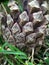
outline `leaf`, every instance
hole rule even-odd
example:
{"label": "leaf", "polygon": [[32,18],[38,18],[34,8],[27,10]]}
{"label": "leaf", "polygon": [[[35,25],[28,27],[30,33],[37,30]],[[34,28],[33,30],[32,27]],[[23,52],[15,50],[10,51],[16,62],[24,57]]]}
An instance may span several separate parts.
{"label": "leaf", "polygon": [[3,48],[7,46],[12,50],[19,51],[21,51],[13,45],[11,43],[10,46],[8,42],[5,42],[3,46],[2,45]]}
{"label": "leaf", "polygon": [[3,2],[3,4],[6,9],[7,13],[10,13],[10,10],[7,5],[8,5],[8,1],[10,0],[5,0],[7,1]]}
{"label": "leaf", "polygon": [[47,24],[47,28],[49,28],[49,24]]}
{"label": "leaf", "polygon": [[4,44],[4,40],[2,35],[0,35],[0,43],[1,45]]}
{"label": "leaf", "polygon": [[0,50],[0,53],[6,54],[10,54],[19,55],[26,55],[24,53],[17,51],[18,52],[14,51],[10,51],[4,50]]}
{"label": "leaf", "polygon": [[22,0],[15,0],[18,4],[20,11],[23,12],[23,5]]}
{"label": "leaf", "polygon": [[46,64],[47,65],[49,65],[49,58],[48,57],[44,60]]}
{"label": "leaf", "polygon": [[21,58],[20,60],[20,58],[17,54],[17,59],[20,63],[24,64],[24,62],[23,62]]}
{"label": "leaf", "polygon": [[5,56],[6,59],[10,65],[14,65],[9,59]]}
{"label": "leaf", "polygon": [[[29,58],[25,56],[20,55],[22,56],[19,56],[21,60],[22,59],[25,60],[23,59],[27,60]],[[17,56],[14,57],[17,58]]]}
{"label": "leaf", "polygon": [[48,51],[45,55],[48,57],[49,57],[49,53]]}
{"label": "leaf", "polygon": [[0,4],[2,2],[10,1],[8,0],[0,0]]}
{"label": "leaf", "polygon": [[25,61],[25,65],[34,65],[34,63],[27,61]]}
{"label": "leaf", "polygon": [[[22,54],[23,54],[23,56],[27,57],[27,55],[26,54],[22,52],[17,48],[13,45],[10,44],[10,46],[8,42],[4,42],[6,43],[1,47],[3,48],[7,46],[12,50],[10,51],[18,52]],[[21,54],[21,56],[22,56],[22,55]]]}
{"label": "leaf", "polygon": [[29,62],[28,65],[35,65],[33,63]]}
{"label": "leaf", "polygon": [[36,64],[39,65],[43,65],[41,64]]}

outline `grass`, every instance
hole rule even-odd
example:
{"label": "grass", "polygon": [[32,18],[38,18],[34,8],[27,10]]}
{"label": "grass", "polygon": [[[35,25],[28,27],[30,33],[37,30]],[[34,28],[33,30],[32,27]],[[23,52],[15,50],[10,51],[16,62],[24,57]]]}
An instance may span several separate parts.
{"label": "grass", "polygon": [[[8,63],[9,65],[49,65],[49,41],[48,40],[49,40],[49,38],[46,37],[45,39],[45,46],[42,46],[39,52],[38,52],[39,53],[34,55],[34,60],[33,63],[31,62],[31,57],[28,57],[28,55],[26,53],[24,53],[24,51],[23,52],[17,48],[14,45],[12,45],[6,42],[2,42],[2,39],[0,39],[0,42],[2,42],[2,45],[0,45],[0,56],[3,56],[0,58],[0,61],[2,61],[2,59],[1,58],[3,58],[3,60],[4,61],[3,64],[6,62],[6,63]],[[2,62],[0,62],[0,65],[2,64]],[[7,50],[6,47],[7,47]],[[45,47],[45,46],[47,46]],[[48,50],[47,50],[48,49]],[[4,60],[5,60],[5,61]]]}

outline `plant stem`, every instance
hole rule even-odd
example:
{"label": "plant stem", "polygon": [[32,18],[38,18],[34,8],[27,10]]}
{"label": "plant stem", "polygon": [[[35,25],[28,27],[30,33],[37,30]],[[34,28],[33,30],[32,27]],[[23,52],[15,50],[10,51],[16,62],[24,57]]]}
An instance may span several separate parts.
{"label": "plant stem", "polygon": [[31,61],[33,64],[34,58],[34,46],[32,49],[32,57]]}
{"label": "plant stem", "polygon": [[2,2],[1,5],[3,8],[7,16],[7,14],[8,14],[6,9],[4,5],[3,4]]}

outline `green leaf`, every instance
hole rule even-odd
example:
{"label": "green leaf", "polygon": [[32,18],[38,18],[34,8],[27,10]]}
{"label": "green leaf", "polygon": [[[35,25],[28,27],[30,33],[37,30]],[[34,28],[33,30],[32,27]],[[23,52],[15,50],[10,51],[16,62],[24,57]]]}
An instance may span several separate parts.
{"label": "green leaf", "polygon": [[10,1],[8,0],[0,0],[0,4],[2,2]]}
{"label": "green leaf", "polygon": [[16,1],[18,4],[20,11],[23,12],[23,5],[22,0],[16,0]]}
{"label": "green leaf", "polygon": [[13,45],[8,43],[9,42],[5,42],[3,46],[2,45],[3,48],[7,46],[13,51],[13,50],[17,51],[21,51]]}
{"label": "green leaf", "polygon": [[35,65],[33,63],[29,62],[28,65]]}
{"label": "green leaf", "polygon": [[2,35],[0,35],[0,45],[4,44],[4,40]]}
{"label": "green leaf", "polygon": [[5,56],[6,59],[10,65],[14,65],[9,59]]}
{"label": "green leaf", "polygon": [[24,65],[34,65],[32,62],[26,61]]}
{"label": "green leaf", "polygon": [[0,53],[6,54],[10,54],[19,55],[26,55],[24,53],[17,51],[18,52],[14,51],[10,51],[4,50],[0,50]]}
{"label": "green leaf", "polygon": [[17,48],[13,45],[10,44],[10,46],[8,42],[7,42],[2,46],[3,48],[7,46],[11,49],[11,51],[15,52],[19,52],[19,53],[24,55],[26,57],[28,56],[26,54],[22,52]]}
{"label": "green leaf", "polygon": [[10,13],[10,10],[7,5],[8,5],[8,1],[10,0],[6,0],[6,2],[3,2],[3,4],[7,11],[7,13]]}
{"label": "green leaf", "polygon": [[49,24],[48,23],[47,28],[49,28]]}
{"label": "green leaf", "polygon": [[[24,59],[27,60],[28,58],[28,57],[20,55],[20,57],[19,55],[20,59]],[[17,58],[17,56],[14,57]]]}
{"label": "green leaf", "polygon": [[49,58],[48,57],[44,60],[46,64],[47,65],[49,65]]}
{"label": "green leaf", "polygon": [[36,64],[39,65],[43,65],[41,64]]}
{"label": "green leaf", "polygon": [[49,52],[46,52],[45,56],[46,54],[47,58],[49,56]]}
{"label": "green leaf", "polygon": [[21,58],[20,60],[20,58],[17,54],[17,59],[20,63],[24,64],[24,62],[23,62]]}

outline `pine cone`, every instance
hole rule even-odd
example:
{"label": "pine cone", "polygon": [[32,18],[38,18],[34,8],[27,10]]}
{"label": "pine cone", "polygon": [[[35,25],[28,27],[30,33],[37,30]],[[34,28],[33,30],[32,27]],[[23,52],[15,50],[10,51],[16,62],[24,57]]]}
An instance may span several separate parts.
{"label": "pine cone", "polygon": [[[9,1],[8,6],[10,9],[11,13],[6,15],[7,16],[3,15],[2,20],[2,28],[3,37],[5,40],[6,42],[6,39],[9,43],[10,45],[10,43],[17,46],[17,47],[21,49],[25,47],[29,49],[26,50],[29,50],[33,48],[31,47],[36,47],[36,45],[42,45],[46,34],[46,24],[48,24],[49,22],[49,17],[48,19],[49,14],[44,14],[47,12],[48,8],[47,4],[48,6],[47,2],[42,0],[43,1],[39,0],[35,0],[31,1],[28,0],[26,7],[27,10],[26,10],[22,12],[21,13],[18,6],[15,2],[15,1],[10,2]],[[6,17],[7,20],[5,20],[5,17]],[[4,21],[6,22],[4,23],[3,24]]]}

